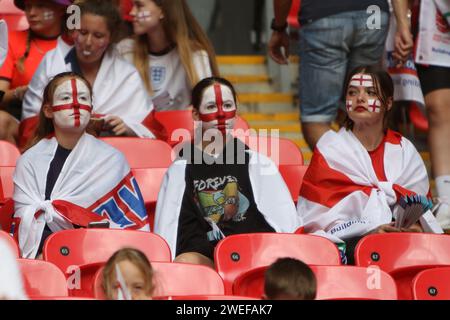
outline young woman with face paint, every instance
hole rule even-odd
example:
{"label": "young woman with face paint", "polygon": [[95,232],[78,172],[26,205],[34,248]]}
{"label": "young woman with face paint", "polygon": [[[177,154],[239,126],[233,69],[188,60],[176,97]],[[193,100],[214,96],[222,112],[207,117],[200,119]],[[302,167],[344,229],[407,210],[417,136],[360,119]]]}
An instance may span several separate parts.
{"label": "young woman with face paint", "polygon": [[19,9],[25,11],[25,15],[29,24],[29,29],[24,31],[10,31],[9,38],[8,55],[4,65],[0,69],[0,90],[5,92],[3,101],[0,100],[0,139],[15,143],[16,141],[21,114],[22,100],[28,85],[41,60],[47,52],[55,48],[57,44],[57,38],[63,31],[65,27],[65,7],[71,4],[72,0],[15,0],[14,3]]}
{"label": "young woman with face paint", "polygon": [[[108,220],[111,228],[149,230],[148,219],[139,189],[124,156],[120,152],[86,132],[91,117],[92,107],[91,87],[88,81],[74,73],[69,72],[56,75],[45,88],[39,123],[34,143],[18,160],[14,177],[15,188],[13,198],[15,203],[14,226],[13,234],[17,237],[23,258],[34,258],[40,254],[44,241],[51,233],[59,230],[86,227],[92,222]],[[107,204],[112,197],[118,201],[116,207]],[[135,200],[122,203],[118,199],[131,199],[133,193]],[[123,193],[125,185],[130,192]]]}
{"label": "young woman with face paint", "polygon": [[118,7],[107,1],[96,0],[74,2],[81,10],[80,29],[73,32],[74,45],[70,46],[65,43],[61,43],[45,57],[34,77],[25,96],[22,117],[27,119],[36,115],[39,111],[38,107],[42,100],[42,90],[51,77],[63,71],[72,71],[82,75],[86,78],[93,88],[93,112],[96,118],[104,119],[103,135],[126,136],[154,137],[150,130],[141,124],[153,108],[151,100],[147,93],[136,69],[130,64],[121,58],[114,46],[118,39],[121,18]]}
{"label": "young woman with face paint", "polygon": [[[359,239],[368,233],[403,232],[432,232],[441,233],[442,230],[429,210],[431,203],[426,197],[429,193],[429,182],[426,168],[419,154],[412,143],[398,133],[387,128],[387,115],[392,106],[394,89],[392,80],[387,72],[376,66],[358,67],[350,74],[346,83],[344,96],[346,101],[347,117],[345,125],[339,132],[329,131],[319,140],[312,159],[304,178],[298,204],[298,212],[303,216],[306,232],[324,236],[339,244],[341,250],[347,245],[347,257],[352,263],[354,247]],[[395,227],[395,221],[401,209],[400,204],[408,194],[421,196],[424,202],[423,211],[426,212],[419,221],[408,228]]]}
{"label": "young woman with face paint", "polygon": [[[193,114],[195,119],[201,122],[203,136],[199,139],[184,146],[179,158],[168,169],[158,196],[155,220],[155,232],[162,236],[168,243],[175,261],[209,265],[213,266],[213,250],[218,241],[228,235],[253,232],[294,232],[301,224],[288,189],[275,164],[268,158],[251,150],[242,142],[231,135],[229,131],[233,128],[237,110],[236,92],[232,86],[226,79],[212,77],[203,79],[193,88],[191,101],[194,109]],[[214,150],[210,150],[208,136],[218,139]]]}
{"label": "young woman with face paint", "polygon": [[156,111],[174,110],[186,109],[190,104],[190,91],[198,81],[212,75],[217,76],[219,73],[213,48],[206,35],[192,14],[185,0],[134,0],[130,15],[133,19],[134,39],[126,39],[119,43],[118,47],[124,57],[135,65],[139,72],[147,90],[152,97]]}

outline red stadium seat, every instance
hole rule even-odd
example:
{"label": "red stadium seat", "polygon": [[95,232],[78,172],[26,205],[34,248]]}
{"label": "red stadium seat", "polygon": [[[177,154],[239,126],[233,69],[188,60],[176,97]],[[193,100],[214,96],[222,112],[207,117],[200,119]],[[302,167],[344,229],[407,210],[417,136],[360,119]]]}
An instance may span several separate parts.
{"label": "red stadium seat", "polygon": [[165,173],[172,162],[172,149],[166,142],[159,140],[138,138],[122,137],[109,137],[100,139],[124,153],[140,188],[146,207],[150,222],[151,230],[153,230],[154,215],[156,206],[156,202],[161,184]]}
{"label": "red stadium seat", "polygon": [[[151,262],[154,270],[154,283],[155,289],[153,296],[157,297],[178,296],[203,295],[224,295],[224,285],[220,276],[212,269],[208,267],[200,265],[177,263]],[[102,288],[102,268],[96,272],[94,283],[94,291],[96,299],[105,299]]]}
{"label": "red stadium seat", "polygon": [[183,296],[172,296],[159,298],[157,297],[154,299],[159,300],[211,300],[261,300],[255,298],[242,296],[230,295],[185,295]]}
{"label": "red stadium seat", "polygon": [[386,234],[375,234],[369,235],[360,240],[355,249],[355,259],[356,265],[366,267],[372,265],[377,265],[384,271],[389,273],[393,277],[397,284],[398,295],[399,299],[412,299],[412,291],[411,286],[412,280],[418,272],[432,267],[450,265],[450,236],[444,235],[421,233],[388,233]]}
{"label": "red stadium seat", "polygon": [[62,271],[52,263],[40,260],[22,259],[17,259],[24,279],[25,290],[29,298],[40,297],[67,296],[68,294],[66,279]]}
{"label": "red stadium seat", "polygon": [[[315,274],[317,282],[317,289],[316,300],[351,300],[355,299],[372,300],[397,300],[397,295],[396,284],[390,275],[378,268],[368,268],[349,266],[310,266]],[[262,297],[264,290],[264,281],[265,271],[269,267],[265,266],[250,270],[242,274],[234,281],[233,288],[233,293],[237,295],[255,297]]]}
{"label": "red stadium seat", "polygon": [[429,127],[428,119],[427,118],[420,109],[417,105],[416,103],[411,103],[409,109],[409,117],[411,121],[415,128],[423,132],[427,132]]}
{"label": "red stadium seat", "polygon": [[297,145],[289,139],[263,136],[258,136],[238,135],[238,138],[248,145],[251,150],[257,151],[273,160],[278,167],[281,174],[288,188],[295,203],[297,202],[299,195],[303,177],[308,167],[303,165],[303,156]]}
{"label": "red stadium seat", "polygon": [[11,143],[6,141],[0,140],[0,166],[3,167],[15,167],[17,161],[20,156],[20,152],[18,148],[14,145]]}
{"label": "red stadium seat", "polygon": [[11,227],[12,227],[14,211],[14,202],[10,197],[9,199],[5,199],[1,200],[0,198],[0,230],[2,230],[8,233],[12,232]]}
{"label": "red stadium seat", "polygon": [[253,268],[269,265],[274,262],[277,258],[286,257],[291,257],[299,259],[309,264],[328,265],[340,265],[341,261],[338,249],[335,244],[325,238],[312,235],[305,235],[281,233],[254,233],[252,234],[242,234],[229,236],[221,240],[215,248],[214,257],[216,268],[224,280],[226,294],[232,294],[232,283],[238,275]]}
{"label": "red stadium seat", "polygon": [[0,207],[7,200],[5,199],[12,198],[14,186],[13,181],[13,175],[17,161],[20,156],[20,152],[16,146],[6,141],[0,141]]}
{"label": "red stadium seat", "polygon": [[[75,229],[61,231],[54,233],[47,238],[44,244],[43,253],[44,260],[51,262],[60,268],[68,277],[75,272],[80,271],[81,281],[79,288],[71,291],[71,295],[80,296],[90,296],[93,278],[96,272],[110,257],[114,253],[118,250],[125,247],[131,247],[142,251],[150,261],[162,261],[166,262],[171,261],[171,254],[168,246],[164,239],[154,233],[139,231],[104,229]],[[74,270],[74,265],[80,268]]]}
{"label": "red stadium seat", "polygon": [[9,235],[8,233],[0,230],[0,239],[6,241],[10,246],[14,254],[18,259],[19,257],[19,248],[17,243],[14,238]]}
{"label": "red stadium seat", "polygon": [[417,274],[413,281],[412,288],[413,286],[413,298],[416,300],[450,300],[450,267],[441,267],[439,268],[434,268],[422,271]]}
{"label": "red stadium seat", "polygon": [[13,0],[2,0],[0,3],[0,19],[4,19],[8,26],[8,31],[15,31],[24,30],[28,29],[29,25],[24,12],[16,7]]}

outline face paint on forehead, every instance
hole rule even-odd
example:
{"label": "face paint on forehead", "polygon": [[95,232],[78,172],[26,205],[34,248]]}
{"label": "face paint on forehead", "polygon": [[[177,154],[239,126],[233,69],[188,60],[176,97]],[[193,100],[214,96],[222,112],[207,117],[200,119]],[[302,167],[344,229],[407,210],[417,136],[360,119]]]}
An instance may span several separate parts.
{"label": "face paint on forehead", "polygon": [[88,88],[84,82],[78,79],[71,79],[65,81],[58,86],[55,91],[53,99],[53,112],[57,112],[69,110],[69,111],[73,111],[74,127],[80,127],[80,109],[90,113],[92,110],[90,92]]}
{"label": "face paint on forehead", "polygon": [[[234,97],[231,91],[231,89],[226,86],[219,84],[215,84],[204,90],[202,101],[199,109],[200,117],[201,121],[207,123],[214,121],[218,122],[216,123],[217,127],[220,131],[225,132],[228,127],[232,123],[228,120],[234,119],[236,115],[236,107],[234,101]],[[231,101],[233,107],[226,110],[224,110],[224,103],[228,105]],[[209,106],[214,106],[210,111],[208,108]]]}
{"label": "face paint on forehead", "polygon": [[373,87],[373,80],[371,76],[370,75],[362,74],[355,74],[351,79],[350,84],[348,85],[357,87],[359,86],[368,87]]}
{"label": "face paint on forehead", "polygon": [[376,99],[368,99],[368,110],[369,112],[380,113],[381,111],[381,104],[380,100]]}

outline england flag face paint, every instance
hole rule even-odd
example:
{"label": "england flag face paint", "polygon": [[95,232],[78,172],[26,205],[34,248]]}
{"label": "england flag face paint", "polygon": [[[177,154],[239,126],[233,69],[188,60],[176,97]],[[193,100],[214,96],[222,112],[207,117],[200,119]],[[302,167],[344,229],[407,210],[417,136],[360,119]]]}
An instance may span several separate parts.
{"label": "england flag face paint", "polygon": [[236,115],[237,108],[235,103],[233,94],[230,88],[224,85],[217,83],[205,89],[203,93],[203,97],[199,109],[199,116],[203,126],[203,130],[205,131],[209,129],[216,129],[223,133],[227,130],[233,129]]}
{"label": "england flag face paint", "polygon": [[139,11],[136,16],[136,20],[140,22],[150,21],[152,17],[152,16],[151,12],[144,10],[143,11]]}
{"label": "england flag face paint", "polygon": [[346,100],[346,108],[348,112],[351,111],[353,111],[353,105],[352,100]]}
{"label": "england flag face paint", "polygon": [[376,99],[368,99],[368,111],[371,112],[376,113],[380,113],[381,111],[381,104],[380,100]]}
{"label": "england flag face paint", "polygon": [[350,84],[350,86],[361,87],[359,86],[366,87],[373,87],[373,81],[371,76],[370,75],[362,74],[355,74],[351,79],[349,86]]}
{"label": "england flag face paint", "polygon": [[43,14],[43,19],[47,21],[52,20],[53,20],[55,16],[53,11],[44,11]]}
{"label": "england flag face paint", "polygon": [[92,109],[91,97],[89,89],[84,82],[79,79],[72,78],[65,81],[58,85],[54,93],[52,111],[53,109],[54,120],[55,126],[61,129],[67,129],[73,131],[81,131],[85,129],[89,122]]}

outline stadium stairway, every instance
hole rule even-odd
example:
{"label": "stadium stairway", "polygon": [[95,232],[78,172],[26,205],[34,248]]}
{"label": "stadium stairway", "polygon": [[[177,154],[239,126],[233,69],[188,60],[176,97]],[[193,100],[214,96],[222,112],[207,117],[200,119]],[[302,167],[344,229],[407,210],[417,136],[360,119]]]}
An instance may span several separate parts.
{"label": "stadium stairway", "polygon": [[[288,138],[294,141],[301,150],[304,156],[305,163],[309,164],[312,154],[303,137],[299,120],[298,98],[297,93],[298,65],[298,58],[294,57],[290,59],[292,87],[292,93],[284,93],[276,92],[272,85],[267,69],[267,57],[261,55],[255,56],[219,56],[218,61],[221,74],[234,84],[238,93],[239,103],[239,113],[249,124],[251,128],[259,130],[263,129],[272,130],[279,130],[280,137]],[[431,175],[430,167],[431,167],[429,150],[419,147],[420,153]],[[432,179],[431,183],[432,191],[436,188]],[[337,129],[337,123],[332,126]],[[410,139],[414,141],[414,137],[409,137]]]}

